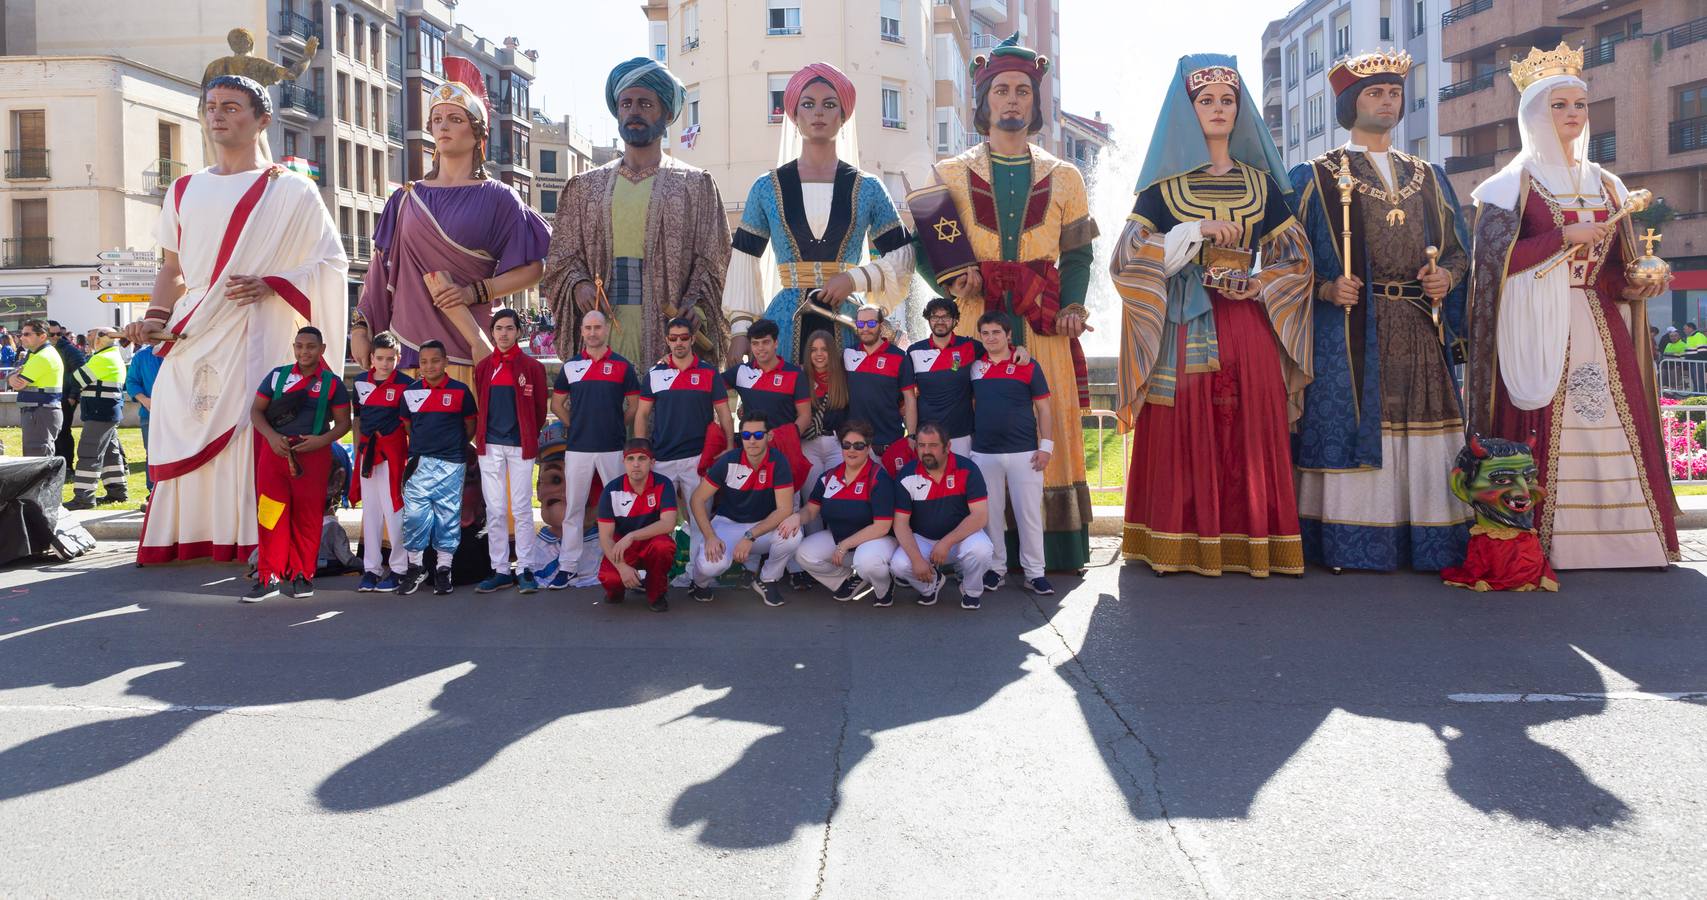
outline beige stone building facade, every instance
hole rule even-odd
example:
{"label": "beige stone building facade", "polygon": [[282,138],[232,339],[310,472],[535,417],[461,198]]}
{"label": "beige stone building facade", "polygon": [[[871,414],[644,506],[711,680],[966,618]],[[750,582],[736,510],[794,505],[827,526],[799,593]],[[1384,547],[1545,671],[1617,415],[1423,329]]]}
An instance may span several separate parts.
{"label": "beige stone building facade", "polygon": [[533,207],[549,220],[556,214],[559,199],[568,179],[593,168],[593,145],[589,138],[577,128],[571,116],[555,121],[536,109],[532,111],[532,168],[535,180]]}

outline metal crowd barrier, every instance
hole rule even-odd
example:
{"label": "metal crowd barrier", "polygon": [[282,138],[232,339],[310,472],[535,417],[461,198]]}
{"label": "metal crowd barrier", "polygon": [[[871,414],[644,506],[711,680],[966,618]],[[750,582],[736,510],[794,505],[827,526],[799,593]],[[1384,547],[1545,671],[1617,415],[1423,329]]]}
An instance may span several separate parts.
{"label": "metal crowd barrier", "polygon": [[[1124,489],[1129,466],[1131,435],[1118,435],[1114,443],[1119,445],[1120,463],[1114,480],[1111,484],[1103,456],[1108,450],[1104,430],[1118,432],[1118,418],[1112,410],[1102,409],[1092,409],[1081,416],[1082,433],[1087,445],[1094,439],[1096,451],[1093,455],[1094,462],[1087,459],[1087,465],[1094,465],[1096,470],[1094,476],[1087,472],[1090,490],[1097,491]],[[1094,432],[1091,424],[1094,419]]]}

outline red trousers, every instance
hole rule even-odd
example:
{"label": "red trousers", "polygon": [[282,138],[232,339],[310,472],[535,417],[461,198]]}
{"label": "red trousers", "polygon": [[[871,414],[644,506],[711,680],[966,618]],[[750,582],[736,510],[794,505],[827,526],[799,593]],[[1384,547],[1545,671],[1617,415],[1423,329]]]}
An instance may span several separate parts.
{"label": "red trousers", "polygon": [[[632,543],[623,553],[624,563],[644,572],[643,584],[648,601],[654,601],[663,597],[668,587],[670,570],[676,554],[676,543],[668,533]],[[607,557],[602,557],[598,577],[608,597],[621,595],[626,589],[618,570]]]}
{"label": "red trousers", "polygon": [[258,435],[255,446],[258,531],[258,576],[263,584],[273,579],[314,578],[332,464],[331,447],[295,455],[301,470],[299,478],[291,475],[288,457],[279,457]]}

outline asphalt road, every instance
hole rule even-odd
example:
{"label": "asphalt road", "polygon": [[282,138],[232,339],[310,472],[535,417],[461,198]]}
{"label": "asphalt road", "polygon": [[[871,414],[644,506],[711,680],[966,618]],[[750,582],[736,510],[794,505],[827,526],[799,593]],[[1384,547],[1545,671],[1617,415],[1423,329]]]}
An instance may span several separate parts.
{"label": "asphalt road", "polygon": [[[740,591],[703,606],[682,599],[668,615],[593,603],[594,593],[400,598],[322,589],[315,599],[239,606],[231,567],[133,568],[113,549],[72,565],[0,571],[0,896],[521,895],[625,897],[960,897],[1707,896],[1707,708],[1660,694],[1707,690],[1707,577],[1699,566],[1660,572],[1566,573],[1563,594],[1475,596],[1415,575],[1212,580],[1107,564],[1047,602],[1005,589],[981,609],[841,606],[819,593],[772,610]],[[1576,695],[1550,702],[1463,702],[1452,695]]]}

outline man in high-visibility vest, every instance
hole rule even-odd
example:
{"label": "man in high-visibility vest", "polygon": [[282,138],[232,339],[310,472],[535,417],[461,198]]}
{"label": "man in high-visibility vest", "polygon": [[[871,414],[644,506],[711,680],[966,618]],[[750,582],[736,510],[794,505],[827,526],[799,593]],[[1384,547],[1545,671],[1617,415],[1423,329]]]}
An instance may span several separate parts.
{"label": "man in high-visibility vest", "polygon": [[55,442],[64,423],[64,415],[61,405],[63,393],[64,364],[48,335],[48,324],[39,318],[23,322],[18,335],[28,356],[20,369],[8,379],[8,386],[16,392],[22,427],[22,455],[28,457],[48,457],[56,455]]}
{"label": "man in high-visibility vest", "polygon": [[91,509],[97,504],[95,493],[97,482],[105,486],[106,492],[100,499],[101,504],[127,500],[127,467],[117,431],[123,413],[126,366],[121,350],[115,342],[118,332],[112,328],[98,327],[88,332],[87,338],[91,353],[84,364],[72,374],[80,390],[79,410],[84,429],[76,445],[76,465],[73,499],[65,505],[68,510]]}

